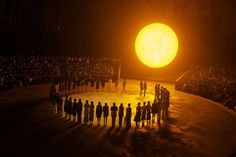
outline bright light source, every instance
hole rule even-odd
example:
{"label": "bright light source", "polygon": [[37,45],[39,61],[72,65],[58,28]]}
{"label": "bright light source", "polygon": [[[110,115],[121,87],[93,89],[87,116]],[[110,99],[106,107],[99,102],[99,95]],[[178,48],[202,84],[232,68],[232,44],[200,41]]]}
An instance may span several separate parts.
{"label": "bright light source", "polygon": [[169,27],[163,24],[159,23],[155,23],[148,25],[141,30],[138,35],[135,42],[135,47],[136,53],[139,59],[146,65],[150,67],[157,68],[165,66],[172,62],[175,57],[177,53],[178,47],[178,40],[176,35],[174,31]]}

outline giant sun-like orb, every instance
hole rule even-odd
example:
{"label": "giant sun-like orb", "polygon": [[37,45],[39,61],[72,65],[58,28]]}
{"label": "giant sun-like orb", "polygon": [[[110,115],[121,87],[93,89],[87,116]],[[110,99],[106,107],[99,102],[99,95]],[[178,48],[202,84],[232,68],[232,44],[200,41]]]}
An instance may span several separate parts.
{"label": "giant sun-like orb", "polygon": [[146,65],[153,68],[159,68],[167,65],[172,62],[175,57],[176,57],[178,49],[178,40],[176,35],[174,31],[169,27],[163,24],[159,23],[154,23],[146,26],[141,30],[136,38],[135,45],[135,47],[136,53],[140,61],[144,63]]}

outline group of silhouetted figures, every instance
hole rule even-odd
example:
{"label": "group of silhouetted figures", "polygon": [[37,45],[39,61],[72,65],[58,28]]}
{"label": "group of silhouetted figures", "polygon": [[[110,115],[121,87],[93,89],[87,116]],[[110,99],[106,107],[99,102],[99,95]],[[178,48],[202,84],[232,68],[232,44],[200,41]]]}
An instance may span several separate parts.
{"label": "group of silhouetted figures", "polygon": [[[104,125],[107,125],[107,121],[109,114],[111,115],[112,119],[112,126],[114,127],[116,122],[116,118],[118,115],[119,119],[119,126],[121,127],[123,122],[126,127],[131,127],[131,121],[132,113],[131,104],[128,104],[128,106],[126,109],[126,113],[124,116],[124,107],[122,103],[120,104],[119,109],[114,102],[110,108],[106,102],[104,106],[102,106],[101,102],[98,102],[96,109],[93,101],[89,102],[87,99],[84,104],[82,102],[80,98],[78,101],[76,99],[72,100],[72,98],[67,96],[65,96],[64,105],[63,107],[63,100],[62,95],[57,94],[55,98],[55,103],[54,105],[56,105],[57,111],[58,114],[62,114],[64,109],[65,117],[65,118],[71,120],[76,121],[76,117],[77,117],[77,121],[79,124],[82,123],[92,125],[94,120],[94,112],[96,115],[97,121],[97,125],[100,125],[102,116],[104,121]],[[54,101],[54,100],[51,99],[51,101]],[[82,116],[83,114],[83,118],[82,120]]]}
{"label": "group of silhouetted figures", "polygon": [[[122,102],[118,107],[115,102],[110,108],[106,102],[103,106],[100,101],[95,107],[93,100],[89,102],[87,99],[84,104],[80,98],[77,102],[77,99],[72,99],[71,97],[65,96],[65,100],[63,102],[63,96],[55,93],[50,93],[51,97],[51,104],[56,105],[56,112],[61,115],[64,111],[65,118],[71,120],[76,121],[80,124],[82,123],[92,125],[94,121],[94,118],[96,115],[97,125],[101,124],[102,117],[104,122],[105,127],[107,125],[107,121],[109,114],[111,117],[112,127],[114,127],[116,123],[116,119],[118,118],[119,128],[123,125],[127,128],[131,128],[132,114],[132,110],[130,102],[126,110]],[[143,126],[150,126],[151,123],[155,123],[156,118],[159,126],[161,118],[164,122],[168,116],[168,112],[170,95],[169,91],[165,88],[161,87],[157,84],[155,87],[155,100],[151,105],[150,101],[141,103],[139,101],[136,108],[136,113],[133,120],[135,121],[137,127]]]}

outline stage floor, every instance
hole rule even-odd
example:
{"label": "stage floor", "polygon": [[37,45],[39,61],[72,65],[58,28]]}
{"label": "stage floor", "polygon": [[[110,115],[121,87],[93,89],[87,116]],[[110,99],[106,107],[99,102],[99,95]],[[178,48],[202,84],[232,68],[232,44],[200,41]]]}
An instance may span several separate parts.
{"label": "stage floor", "polygon": [[[199,97],[176,91],[173,84],[163,83],[160,84],[170,90],[171,101],[169,115],[169,120],[166,122],[162,122],[159,128],[155,123],[148,127],[137,129],[132,121],[132,126],[128,131],[123,128],[105,126],[101,125],[100,127],[96,126],[96,118],[93,126],[83,125],[79,125],[60,116],[54,114],[49,102],[48,93],[49,85],[36,86],[22,89],[16,89],[2,93],[0,93],[0,112],[1,132],[0,152],[9,156],[23,155],[28,156],[126,156],[169,156],[213,156],[218,157],[227,156],[236,151],[236,119],[235,112],[228,110],[221,105]],[[150,101],[152,102],[154,98],[154,86],[156,82],[147,81],[148,91],[145,97],[139,95],[139,80],[127,80],[126,93],[121,93],[121,86],[117,93],[93,92],[70,94],[71,98],[80,98],[83,100],[93,100],[96,106],[99,100],[103,105],[106,101],[110,106],[114,101],[118,105],[122,102],[126,107],[128,103],[132,104],[133,115],[134,117],[137,102]]]}
{"label": "stage floor", "polygon": [[[88,88],[82,87],[78,88],[74,89],[76,90],[66,91],[61,94],[66,95],[67,95],[73,99],[81,99],[83,103],[83,105],[87,99],[89,102],[93,101],[96,109],[96,105],[100,102],[101,102],[103,106],[106,102],[108,105],[110,109],[111,105],[115,102],[117,107],[119,107],[120,103],[123,103],[124,107],[128,107],[128,103],[132,104],[131,105],[132,111],[132,125],[135,126],[135,122],[133,120],[138,102],[140,102],[142,107],[144,101],[147,105],[148,100],[152,104],[154,100],[154,90],[155,84],[158,82],[148,81],[147,84],[147,90],[146,94],[141,96],[140,94],[139,85],[140,81],[136,80],[127,80],[127,84],[125,94],[122,90],[122,80],[120,80],[119,83],[117,92],[114,92],[114,82],[111,86],[109,91],[108,88],[108,83],[106,83],[106,85],[104,89],[99,89],[97,92],[95,88],[87,87]],[[174,91],[174,87],[173,84],[161,83],[161,87],[162,86],[168,89],[172,92]],[[111,126],[111,118],[109,115],[108,122],[108,126]],[[157,128],[155,124],[150,127]],[[96,125],[96,117],[94,121],[95,123],[92,125]],[[118,117],[117,119],[116,126],[118,126]],[[83,88],[84,91],[86,89],[86,92],[81,92]],[[63,98],[63,103],[64,101],[64,96]],[[103,124],[103,120],[102,123],[100,124]],[[171,96],[172,98],[172,93]],[[170,104],[172,103],[171,101]],[[83,119],[83,114],[82,117]]]}

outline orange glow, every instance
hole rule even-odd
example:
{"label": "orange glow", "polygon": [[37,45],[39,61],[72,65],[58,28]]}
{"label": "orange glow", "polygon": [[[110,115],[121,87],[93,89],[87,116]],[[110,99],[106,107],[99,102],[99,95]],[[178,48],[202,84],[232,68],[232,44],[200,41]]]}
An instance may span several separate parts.
{"label": "orange glow", "polygon": [[157,68],[165,66],[172,62],[177,54],[178,46],[178,40],[176,35],[174,31],[169,27],[163,24],[159,23],[155,23],[148,25],[141,30],[138,35],[135,42],[135,47],[136,53],[140,61],[141,61],[146,65],[153,68]]}

